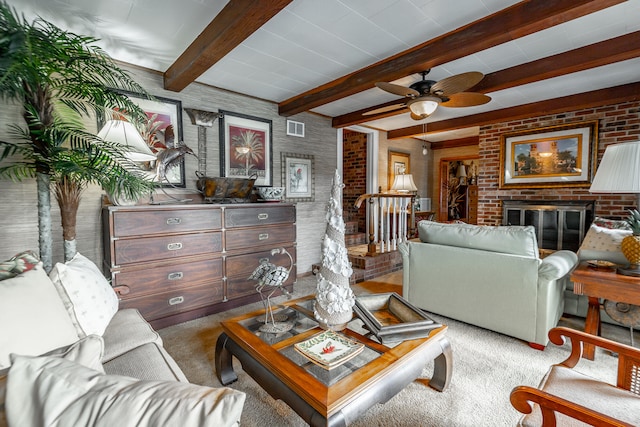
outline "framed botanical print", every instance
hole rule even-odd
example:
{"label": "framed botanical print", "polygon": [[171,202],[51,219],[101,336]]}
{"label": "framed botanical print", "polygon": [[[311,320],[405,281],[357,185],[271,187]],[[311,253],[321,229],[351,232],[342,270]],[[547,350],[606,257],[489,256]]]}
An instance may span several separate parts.
{"label": "framed botanical print", "polygon": [[302,202],[309,202],[314,201],[314,156],[301,154],[287,153],[281,153],[282,173],[282,178],[285,188],[285,199],[288,200]]}
{"label": "framed botanical print", "polygon": [[219,122],[220,142],[220,177],[252,178],[256,177],[255,186],[272,186],[272,121],[243,114],[220,110],[221,118]]}

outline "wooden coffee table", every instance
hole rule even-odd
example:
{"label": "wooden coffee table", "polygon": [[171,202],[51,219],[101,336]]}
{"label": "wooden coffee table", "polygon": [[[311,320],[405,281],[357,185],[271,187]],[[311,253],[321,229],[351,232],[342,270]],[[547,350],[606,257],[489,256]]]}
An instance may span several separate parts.
{"label": "wooden coffee table", "polygon": [[355,318],[342,333],[350,338],[366,344],[364,350],[355,357],[335,368],[328,370],[311,362],[294,349],[294,344],[305,340],[322,330],[312,317],[313,296],[283,303],[283,311],[296,323],[292,330],[279,334],[259,333],[260,320],[264,319],[264,310],[258,311],[234,318],[221,324],[224,331],[217,340],[215,362],[216,373],[221,383],[227,385],[237,380],[237,376],[232,367],[232,357],[237,357],[244,370],[274,398],[283,400],[311,426],[346,426],[376,403],[384,403],[421,375],[425,365],[429,360],[434,360],[434,371],[428,385],[439,391],[445,390],[450,381],[452,370],[452,351],[445,334],[447,329],[444,325],[431,331],[429,337],[403,341],[393,346],[383,345],[367,337],[361,321]]}
{"label": "wooden coffee table", "polygon": [[[574,285],[574,293],[588,296],[589,303],[587,315],[585,322],[585,332],[595,335],[600,335],[601,328],[600,319],[600,298],[637,305],[640,305],[640,278],[618,274],[614,269],[596,269],[583,262],[573,272],[570,277]],[[594,360],[595,350],[594,345],[585,343],[583,351],[583,357],[590,360]]]}

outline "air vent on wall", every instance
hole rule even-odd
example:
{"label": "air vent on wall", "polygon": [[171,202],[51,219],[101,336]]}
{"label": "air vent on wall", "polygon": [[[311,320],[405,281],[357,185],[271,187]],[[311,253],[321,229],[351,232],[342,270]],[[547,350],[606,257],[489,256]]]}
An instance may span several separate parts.
{"label": "air vent on wall", "polygon": [[287,135],[295,136],[300,137],[304,137],[305,131],[305,127],[304,123],[291,120],[287,120]]}

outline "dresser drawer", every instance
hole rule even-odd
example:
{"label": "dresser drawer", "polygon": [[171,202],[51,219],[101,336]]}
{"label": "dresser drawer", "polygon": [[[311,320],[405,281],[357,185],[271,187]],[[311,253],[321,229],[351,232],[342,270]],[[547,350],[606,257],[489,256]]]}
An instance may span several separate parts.
{"label": "dresser drawer", "polygon": [[[225,259],[226,273],[226,277],[235,277],[248,278],[251,274],[260,264],[264,259],[278,266],[289,268],[291,262],[290,261],[288,256],[284,254],[277,254],[272,256],[270,252],[271,249],[248,254],[230,256]],[[295,276],[295,270],[296,254],[295,247],[289,247],[291,246],[285,248],[293,256],[294,266],[290,275]]]}
{"label": "dresser drawer", "polygon": [[212,283],[178,290],[163,292],[138,298],[124,299],[120,301],[120,309],[133,308],[138,309],[146,320],[149,321],[175,314],[218,303],[223,301],[223,286],[221,282]]}
{"label": "dresser drawer", "polygon": [[283,224],[275,226],[234,229],[225,231],[225,246],[227,251],[244,248],[250,248],[267,245],[274,248],[283,243],[294,242],[296,233],[295,224]]}
{"label": "dresser drawer", "polygon": [[[241,297],[251,295],[258,295],[256,289],[257,281],[239,277],[227,280],[227,298],[230,300]],[[293,284],[295,281],[295,270],[294,268],[285,282],[286,286]],[[266,298],[267,295],[273,291],[273,288],[265,287],[263,290],[262,295]],[[279,291],[276,295],[280,295]]]}
{"label": "dresser drawer", "polygon": [[231,228],[251,226],[255,226],[284,223],[294,223],[296,219],[295,206],[264,206],[266,207],[236,208],[226,208],[224,213],[225,219],[225,226],[227,229]]}
{"label": "dresser drawer", "polygon": [[183,209],[174,210],[119,211],[113,212],[113,228],[115,237],[121,237],[141,235],[174,233],[189,232],[203,230],[215,230],[221,228],[221,209],[197,209],[193,210]]}
{"label": "dresser drawer", "polygon": [[138,297],[142,295],[179,289],[195,284],[222,280],[222,258],[216,258],[190,262],[186,260],[180,260],[179,262],[164,264],[158,267],[117,272],[113,274],[113,286],[126,286],[130,292],[122,297],[128,299]]}
{"label": "dresser drawer", "polygon": [[120,266],[132,263],[170,259],[179,257],[217,252],[222,250],[222,237],[221,232],[210,232],[206,233],[201,233],[170,236],[153,237],[122,239],[114,241],[115,251],[115,264]]}

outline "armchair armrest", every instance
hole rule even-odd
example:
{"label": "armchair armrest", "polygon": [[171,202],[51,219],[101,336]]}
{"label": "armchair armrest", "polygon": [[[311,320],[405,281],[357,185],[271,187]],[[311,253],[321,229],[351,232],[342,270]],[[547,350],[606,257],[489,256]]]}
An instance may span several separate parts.
{"label": "armchair armrest", "polygon": [[561,250],[553,253],[541,260],[541,263],[538,269],[539,277],[549,281],[554,280],[558,280],[568,274],[579,264],[578,257],[574,252],[566,250]]}
{"label": "armchair armrest", "polygon": [[[581,359],[583,346],[586,342],[618,354],[617,387],[631,392],[640,396],[640,389],[637,385],[640,378],[640,349],[616,342],[580,331],[564,327],[557,327],[549,331],[549,337],[551,342],[559,346],[564,344],[567,337],[571,342],[571,353],[564,361],[559,364],[567,368],[574,368]],[[610,417],[595,410],[535,388],[527,386],[518,386],[512,390],[510,400],[514,408],[524,414],[530,414],[533,409],[531,402],[539,405],[543,419],[543,426],[556,426],[556,412],[563,414],[591,425],[606,426],[630,426],[633,425]]]}
{"label": "armchair armrest", "polygon": [[530,401],[539,405],[542,413],[542,426],[556,426],[555,412],[559,412],[590,425],[599,426],[628,427],[633,427],[633,425],[615,419],[591,409],[535,388],[527,386],[518,386],[513,389],[510,396],[510,400],[513,407],[520,412],[524,414],[530,414],[533,410]]}
{"label": "armchair armrest", "polygon": [[[574,368],[581,359],[582,355],[583,343],[588,343],[618,354],[618,382],[617,386],[627,390],[631,390],[630,384],[625,385],[621,383],[620,371],[625,368],[631,369],[633,361],[640,368],[640,349],[623,344],[581,331],[565,327],[556,327],[549,331],[549,338],[551,342],[559,346],[565,344],[565,337],[571,341],[571,355],[560,364],[570,368]],[[640,390],[635,391],[635,393],[640,395]]]}

